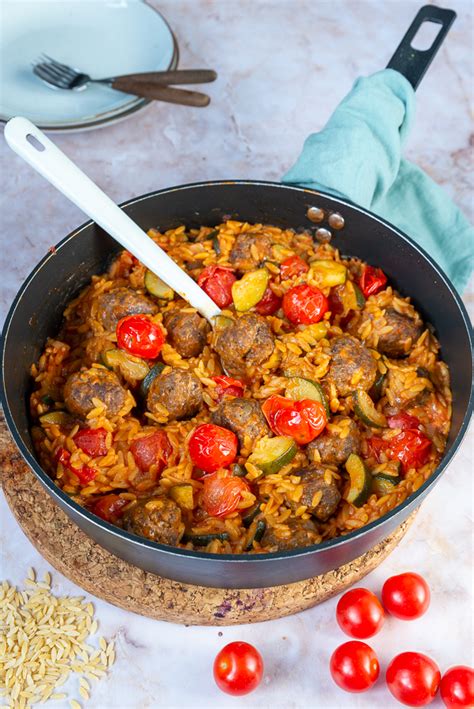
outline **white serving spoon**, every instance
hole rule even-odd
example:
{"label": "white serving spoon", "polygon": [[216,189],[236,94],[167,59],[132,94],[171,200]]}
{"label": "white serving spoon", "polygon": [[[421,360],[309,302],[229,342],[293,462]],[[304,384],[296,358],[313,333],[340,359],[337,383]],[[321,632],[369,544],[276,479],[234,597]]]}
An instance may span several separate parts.
{"label": "white serving spoon", "polygon": [[24,117],[14,117],[7,122],[4,131],[5,139],[12,150],[20,156],[108,233],[126,249],[177,293],[194,307],[212,324],[215,316],[219,315],[220,310],[204,291],[122,210],[91,180],[51,141],[32,123]]}

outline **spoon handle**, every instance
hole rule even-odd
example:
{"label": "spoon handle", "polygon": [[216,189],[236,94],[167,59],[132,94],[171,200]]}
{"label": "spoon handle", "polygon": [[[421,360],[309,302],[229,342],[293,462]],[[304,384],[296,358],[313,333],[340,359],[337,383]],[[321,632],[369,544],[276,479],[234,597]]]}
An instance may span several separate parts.
{"label": "spoon handle", "polygon": [[194,307],[210,322],[221,311],[194,280],[189,276],[131,219],[51,141],[33,124],[25,117],[14,117],[6,124],[4,132],[5,138],[11,149],[19,155],[101,227],[177,293]]}

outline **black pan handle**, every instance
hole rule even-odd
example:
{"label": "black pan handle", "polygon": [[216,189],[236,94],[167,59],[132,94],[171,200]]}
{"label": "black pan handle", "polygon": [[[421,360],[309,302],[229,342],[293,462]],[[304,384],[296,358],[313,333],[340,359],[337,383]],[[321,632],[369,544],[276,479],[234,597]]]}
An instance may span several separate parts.
{"label": "black pan handle", "polygon": [[[430,5],[425,5],[420,9],[387,66],[399,72],[406,77],[415,90],[418,86],[439,49],[456,17],[454,10],[444,9]],[[430,48],[426,50],[418,50],[413,48],[411,44],[423,22],[431,22],[442,25]]]}

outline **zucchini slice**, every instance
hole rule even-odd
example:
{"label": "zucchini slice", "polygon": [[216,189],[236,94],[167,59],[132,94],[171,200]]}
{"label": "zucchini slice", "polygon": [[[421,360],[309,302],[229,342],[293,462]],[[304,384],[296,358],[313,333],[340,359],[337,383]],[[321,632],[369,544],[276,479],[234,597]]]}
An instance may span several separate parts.
{"label": "zucchini slice", "polygon": [[163,300],[170,301],[174,299],[174,291],[156,275],[151,270],[146,270],[144,281],[147,291],[152,295]]}
{"label": "zucchini slice", "polygon": [[251,551],[253,547],[254,542],[260,542],[266,530],[266,523],[264,519],[259,519],[255,524],[255,528],[253,534],[250,538],[248,543],[244,550],[247,551]]}
{"label": "zucchini slice", "polygon": [[50,412],[40,416],[39,420],[42,425],[50,425],[65,426],[72,423],[73,418],[68,412],[60,410]]}
{"label": "zucchini slice", "polygon": [[356,299],[356,304],[358,309],[363,309],[365,305],[366,299],[358,285],[354,282],[351,282],[353,287]]}
{"label": "zucchini slice", "polygon": [[232,297],[236,311],[243,312],[247,311],[258,303],[262,298],[266,290],[269,278],[269,273],[267,269],[263,268],[255,271],[251,271],[245,274],[241,279],[234,282],[232,286]]}
{"label": "zucchini slice", "polygon": [[271,248],[272,250],[272,256],[275,261],[279,264],[295,254],[294,250],[289,247],[279,243],[274,243]]}
{"label": "zucchini slice", "polygon": [[248,528],[255,519],[259,513],[261,508],[261,504],[262,503],[258,502],[246,511],[242,518],[242,522],[244,526]]}
{"label": "zucchini slice", "polygon": [[149,374],[149,368],[146,362],[141,359],[128,354],[118,348],[105,351],[102,355],[103,364],[109,369],[114,369],[118,368],[122,375],[128,380],[141,381]]}
{"label": "zucchini slice", "polygon": [[232,476],[237,477],[245,477],[247,474],[246,468],[241,465],[236,463],[231,465],[231,472]]}
{"label": "zucchini slice", "polygon": [[281,468],[291,462],[296,454],[298,448],[295,442],[292,438],[283,436],[277,436],[272,438],[263,438],[257,442],[253,452],[249,457],[249,462],[261,469],[264,474],[266,475],[278,472]]}
{"label": "zucchini slice", "polygon": [[401,479],[399,476],[395,476],[383,473],[378,473],[373,475],[372,482],[372,491],[375,492],[378,497],[381,497],[393,491]]}
{"label": "zucchini slice", "polygon": [[352,504],[356,507],[360,507],[365,504],[371,491],[372,477],[366,468],[362,460],[358,455],[351,453],[346,461],[345,466],[350,478],[350,485],[344,497],[346,501]]}
{"label": "zucchini slice", "polygon": [[356,415],[367,425],[371,427],[377,427],[382,428],[387,426],[387,421],[385,416],[377,411],[373,402],[369,395],[364,390],[360,389],[354,393],[354,410]]}
{"label": "zucchini slice", "polygon": [[310,262],[310,266],[318,282],[318,286],[323,288],[328,287],[333,287],[344,284],[347,278],[347,268],[342,264],[332,260],[317,259]]}
{"label": "zucchini slice", "polygon": [[371,389],[370,390],[370,397],[377,401],[381,398],[383,390],[383,386],[385,381],[386,375],[385,373],[381,373],[379,372]]}
{"label": "zucchini slice", "polygon": [[184,543],[191,542],[196,546],[207,546],[211,542],[215,540],[224,541],[229,540],[229,535],[226,531],[221,533],[198,534],[186,533],[184,534],[181,541]]}
{"label": "zucchini slice", "polygon": [[211,238],[212,240],[212,246],[217,256],[220,256],[221,252],[220,244],[219,239],[218,232],[219,231],[215,230],[209,234],[207,238]]}
{"label": "zucchini slice", "polygon": [[158,362],[150,369],[148,373],[143,379],[140,386],[140,395],[142,398],[146,398],[151,385],[154,379],[162,372],[165,367],[164,363]]}
{"label": "zucchini slice", "polygon": [[228,327],[234,322],[233,318],[223,315],[217,315],[214,319],[214,328],[216,332],[221,331]]}
{"label": "zucchini slice", "polygon": [[308,399],[317,401],[324,406],[327,416],[330,417],[330,410],[328,401],[319,382],[300,377],[291,377],[285,389],[285,395],[292,400],[297,400]]}
{"label": "zucchini slice", "polygon": [[177,484],[171,487],[168,493],[169,497],[173,500],[182,508],[188,510],[192,510],[194,507],[193,490],[193,486],[189,484],[184,483],[182,484]]}

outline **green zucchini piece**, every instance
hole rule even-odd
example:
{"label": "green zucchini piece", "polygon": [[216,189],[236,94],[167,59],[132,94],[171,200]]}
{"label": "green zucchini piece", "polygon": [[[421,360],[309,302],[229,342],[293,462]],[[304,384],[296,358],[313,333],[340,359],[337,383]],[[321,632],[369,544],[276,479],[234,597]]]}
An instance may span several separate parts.
{"label": "green zucchini piece", "polygon": [[52,425],[65,426],[72,423],[73,418],[67,411],[57,410],[40,416],[39,420],[42,425]]}
{"label": "green zucchini piece", "polygon": [[378,497],[381,497],[393,491],[393,490],[400,481],[401,479],[400,477],[382,473],[377,473],[379,474],[373,475],[372,482],[372,491],[376,493]]}
{"label": "green zucchini piece", "polygon": [[297,400],[308,399],[317,401],[324,406],[328,418],[330,415],[329,403],[319,382],[301,377],[290,377],[290,378],[285,390],[285,395],[292,400]]}
{"label": "green zucchini piece", "polygon": [[247,473],[246,468],[241,465],[236,463],[231,465],[231,470],[232,476],[237,477],[245,477]]}
{"label": "green zucchini piece", "polygon": [[226,328],[231,325],[234,321],[233,318],[223,315],[217,315],[214,319],[214,327],[216,331],[220,331]]}
{"label": "green zucchini piece", "polygon": [[194,507],[193,486],[189,484],[184,483],[182,484],[177,484],[171,487],[168,493],[169,497],[173,500],[182,508],[188,510],[192,510]]}
{"label": "green zucchini piece", "polygon": [[162,372],[165,367],[164,363],[158,362],[150,369],[148,373],[144,378],[141,383],[139,392],[141,397],[145,399],[147,396],[151,385],[155,378]]}
{"label": "green zucchini piece", "polygon": [[384,384],[386,377],[386,373],[381,373],[379,372],[371,389],[370,390],[369,394],[371,398],[377,401],[381,398]]}
{"label": "green zucchini piece", "polygon": [[245,548],[245,551],[251,551],[253,547],[253,542],[260,542],[266,530],[266,523],[264,519],[261,519],[256,522],[254,532],[247,545]]}
{"label": "green zucchini piece", "polygon": [[385,416],[377,411],[373,402],[369,395],[364,390],[360,389],[354,393],[354,410],[356,415],[367,425],[371,427],[377,427],[382,428],[387,426],[387,421]]}
{"label": "green zucchini piece", "polygon": [[207,237],[212,239],[212,246],[217,256],[220,256],[221,252],[217,229],[212,232]]}
{"label": "green zucchini piece", "polygon": [[260,512],[261,506],[261,502],[258,502],[246,511],[242,518],[242,523],[247,529],[255,519]]}
{"label": "green zucchini piece", "polygon": [[152,295],[163,300],[169,301],[174,299],[174,291],[156,275],[151,270],[146,270],[144,281],[147,291]]}
{"label": "green zucchini piece", "polygon": [[310,266],[313,272],[317,276],[318,285],[323,288],[328,287],[333,287],[344,284],[347,278],[347,268],[342,264],[332,260],[317,259],[310,262]]}
{"label": "green zucchini piece", "polygon": [[294,250],[287,246],[278,243],[274,243],[271,248],[272,248],[272,256],[275,260],[277,264],[279,264],[295,254]]}
{"label": "green zucchini piece", "polygon": [[222,533],[196,534],[184,534],[181,541],[184,543],[192,542],[196,546],[207,546],[211,542],[215,540],[224,541],[229,540],[229,535],[226,531]]}
{"label": "green zucchini piece", "polygon": [[105,366],[109,369],[114,369],[118,368],[122,375],[127,379],[131,379],[137,381],[143,380],[149,373],[149,368],[146,362],[141,359],[128,354],[119,349],[112,349],[105,351],[102,355],[102,360]]}
{"label": "green zucchini piece", "polygon": [[366,300],[361,290],[358,285],[354,282],[352,282],[352,284],[354,291],[356,299],[356,304],[358,309],[363,309],[365,305]]}
{"label": "green zucchini piece", "polygon": [[258,441],[251,455],[249,456],[248,461],[260,469],[266,475],[278,472],[283,467],[292,461],[297,452],[298,448],[295,442],[292,438],[283,436],[278,436],[271,438],[264,437]]}
{"label": "green zucchini piece", "polygon": [[41,398],[42,404],[43,402],[46,406],[50,406],[54,405],[55,401],[53,397],[51,397],[48,393]]}
{"label": "green zucchini piece", "polygon": [[258,303],[262,298],[268,285],[269,277],[269,273],[267,269],[263,268],[245,273],[241,279],[234,282],[232,286],[232,297],[236,311],[243,312],[247,311]]}
{"label": "green zucchini piece", "polygon": [[346,461],[345,466],[350,478],[350,483],[349,488],[344,498],[348,502],[352,504],[356,507],[360,507],[365,504],[371,491],[372,480],[372,476],[367,470],[362,460],[358,455],[351,453]]}

